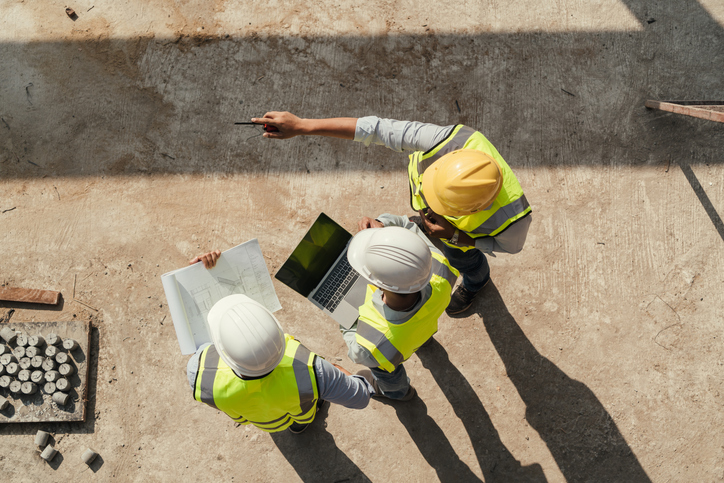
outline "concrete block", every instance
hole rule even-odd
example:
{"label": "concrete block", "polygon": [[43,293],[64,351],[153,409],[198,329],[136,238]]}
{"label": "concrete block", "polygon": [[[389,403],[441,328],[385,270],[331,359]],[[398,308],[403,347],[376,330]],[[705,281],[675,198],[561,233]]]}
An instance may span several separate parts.
{"label": "concrete block", "polygon": [[54,458],[57,453],[57,449],[56,451],[53,447],[54,446],[48,445],[42,452],[40,455],[41,458],[47,462],[49,462]]}
{"label": "concrete block", "polygon": [[45,339],[41,336],[35,335],[37,336],[30,336],[28,339],[28,345],[32,347],[42,347],[46,344]]}
{"label": "concrete block", "polygon": [[22,393],[26,395],[30,395],[36,393],[38,389],[38,386],[32,382],[28,381],[22,383],[21,388]]}
{"label": "concrete block", "polygon": [[69,364],[61,364],[58,369],[61,375],[65,377],[73,374],[76,372],[76,368],[73,365]]}
{"label": "concrete block", "polygon": [[63,339],[63,348],[68,351],[71,351],[76,350],[79,346],[78,342],[73,339]]}
{"label": "concrete block", "polygon": [[68,392],[71,388],[69,381],[66,379],[61,377],[55,381],[56,389],[63,392]]}
{"label": "concrete block", "polygon": [[20,369],[17,363],[13,362],[10,362],[6,367],[6,373],[11,376],[16,376],[20,370]]}
{"label": "concrete block", "polygon": [[0,336],[5,342],[9,344],[16,340],[17,336],[17,332],[9,327],[4,327],[0,332]]}
{"label": "concrete block", "polygon": [[90,465],[93,461],[98,455],[93,449],[89,448],[87,449],[86,449],[82,455],[82,459],[85,464]]}
{"label": "concrete block", "polygon": [[57,371],[52,370],[54,371],[49,371],[45,373],[44,377],[47,382],[53,382],[57,381],[60,377],[60,373]]}
{"label": "concrete block", "polygon": [[42,363],[42,369],[47,372],[50,371],[54,370],[56,367],[56,363],[53,359],[49,358],[45,358]]}
{"label": "concrete block", "polygon": [[40,446],[45,446],[47,443],[48,439],[50,435],[49,433],[41,430],[38,430],[35,437],[35,445]]}
{"label": "concrete block", "polygon": [[56,392],[52,394],[52,399],[56,404],[61,405],[65,405],[69,402],[70,398],[70,397],[67,393],[61,392]]}

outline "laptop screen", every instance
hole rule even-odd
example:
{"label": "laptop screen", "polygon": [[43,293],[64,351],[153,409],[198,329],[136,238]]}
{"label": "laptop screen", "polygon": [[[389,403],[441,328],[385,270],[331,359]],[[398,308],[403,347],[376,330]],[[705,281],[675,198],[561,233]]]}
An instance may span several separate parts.
{"label": "laptop screen", "polygon": [[305,297],[318,285],[332,266],[337,258],[345,248],[352,235],[322,212],[288,259],[275,275],[276,278]]}

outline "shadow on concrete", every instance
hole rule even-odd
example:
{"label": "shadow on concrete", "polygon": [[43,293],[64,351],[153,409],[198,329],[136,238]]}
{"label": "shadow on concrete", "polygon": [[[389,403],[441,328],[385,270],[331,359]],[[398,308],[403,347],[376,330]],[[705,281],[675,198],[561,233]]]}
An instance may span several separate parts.
{"label": "shadow on concrete", "polygon": [[331,404],[325,403],[322,409],[318,412],[312,424],[302,434],[293,434],[287,430],[270,434],[272,439],[283,455],[292,466],[302,481],[306,483],[319,482],[340,482],[361,483],[370,481],[357,465],[344,454],[337,446],[332,435],[326,431],[326,425],[325,421]]}
{"label": "shadow on concrete", "polygon": [[[151,37],[112,40],[100,35],[88,41],[3,43],[3,85],[0,91],[0,165],[5,179],[65,176],[97,176],[196,173],[294,173],[298,176],[327,171],[405,171],[405,157],[380,147],[365,148],[356,142],[302,137],[278,143],[258,136],[247,127],[233,124],[271,110],[289,110],[306,117],[379,115],[441,124],[466,124],[483,131],[513,168],[545,166],[645,165],[664,162],[672,148],[688,154],[689,163],[720,163],[724,135],[720,124],[644,108],[645,99],[724,99],[720,73],[724,65],[724,29],[698,2],[650,2],[643,0],[620,0],[639,22],[636,30],[600,31],[440,34],[322,37],[257,35],[252,31],[246,36],[181,35],[175,39]],[[49,200],[68,195],[48,187]],[[91,28],[79,18],[78,29]]]}
{"label": "shadow on concrete", "polygon": [[[485,482],[544,482],[546,479],[541,466],[537,464],[524,467],[517,461],[503,443],[489,416],[477,395],[467,380],[450,361],[447,352],[434,338],[427,345],[416,352],[424,367],[428,369],[445,395],[457,416],[463,424],[473,447]],[[443,433],[436,435],[434,429],[438,427],[431,418],[425,425],[415,414],[416,410],[415,405],[408,406],[397,403],[398,415],[422,451],[421,445],[429,447],[429,453],[440,459],[442,470],[446,477],[443,481],[469,481],[464,475],[452,474],[446,460],[458,458],[452,450],[452,457],[444,453],[448,445]],[[418,435],[423,437],[415,437],[415,433],[423,433]],[[432,432],[427,426],[433,427]],[[432,434],[425,434],[426,430]],[[438,470],[439,477],[442,471]]]}
{"label": "shadow on concrete", "polygon": [[679,165],[686,178],[703,207],[723,241],[724,241],[724,223],[698,180],[689,163],[680,160]]}
{"label": "shadow on concrete", "polygon": [[507,374],[526,406],[526,420],[538,433],[548,448],[567,481],[606,482],[650,482],[649,478],[609,414],[595,395],[586,385],[569,377],[536,350],[509,312],[495,285],[491,282],[474,304],[474,309],[480,316],[494,346],[504,363]]}

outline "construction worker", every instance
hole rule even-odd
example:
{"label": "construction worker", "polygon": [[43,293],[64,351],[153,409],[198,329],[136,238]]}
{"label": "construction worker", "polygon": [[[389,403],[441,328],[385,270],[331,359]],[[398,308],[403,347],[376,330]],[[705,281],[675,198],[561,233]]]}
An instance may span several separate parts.
{"label": "construction worker", "polygon": [[404,401],[412,399],[417,394],[408,377],[402,363],[437,332],[439,317],[448,305],[458,273],[420,231],[417,225],[406,217],[384,214],[375,220],[365,217],[359,223],[360,232],[355,235],[348,248],[347,256],[351,266],[369,282],[364,304],[359,308],[359,319],[349,330],[340,327],[349,349],[348,355],[352,361],[370,368],[356,373],[367,378],[373,385],[378,396]]}
{"label": "construction worker", "polygon": [[[252,424],[267,432],[275,432],[287,429],[293,433],[300,433],[308,427],[325,400],[355,409],[365,408],[374,392],[372,385],[362,376],[353,376],[341,367],[331,364],[306,348],[293,337],[284,333],[276,318],[261,304],[242,294],[234,294],[221,299],[213,306],[208,315],[208,326],[213,343],[202,345],[187,363],[187,376],[195,399],[224,412],[235,421],[244,424]],[[193,258],[192,263],[201,261],[209,269],[215,265],[221,252],[215,251]]]}
{"label": "construction worker", "polygon": [[490,269],[485,254],[495,257],[494,252],[517,253],[523,248],[531,221],[531,208],[515,175],[493,145],[477,130],[463,125],[441,126],[417,122],[399,121],[371,116],[358,118],[302,119],[288,112],[268,112],[261,118],[254,118],[251,122],[268,124],[279,131],[265,133],[264,138],[285,139],[300,135],[320,135],[354,140],[366,144],[381,144],[397,152],[412,151],[408,167],[411,205],[420,215],[422,224],[428,236],[441,239],[444,244],[444,254],[463,276],[462,283],[456,290],[446,311],[450,315],[460,313],[469,308],[475,297],[490,280]]}

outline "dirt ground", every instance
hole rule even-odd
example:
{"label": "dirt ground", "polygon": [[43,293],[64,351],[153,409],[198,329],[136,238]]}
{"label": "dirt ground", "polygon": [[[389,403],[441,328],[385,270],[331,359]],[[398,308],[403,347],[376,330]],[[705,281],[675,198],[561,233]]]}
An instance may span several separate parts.
{"label": "dirt ground", "polygon": [[[0,426],[2,481],[302,481],[309,482],[410,481],[600,481],[711,482],[724,480],[724,362],[722,349],[724,261],[724,125],[645,109],[645,99],[724,100],[724,4],[718,1],[646,2],[642,0],[448,1],[267,1],[75,0],[71,3],[0,0],[0,243],[0,284],[63,291],[64,304],[57,311],[3,302],[0,315],[13,322],[89,319],[94,323],[87,422]],[[352,231],[362,215],[409,214],[405,156],[382,148],[320,137],[271,142],[258,129],[232,125],[271,110],[288,110],[307,117],[369,115],[476,127],[490,138],[517,174],[535,213],[524,251],[491,259],[493,280],[465,318],[442,317],[436,340],[405,363],[420,398],[408,403],[388,404],[375,400],[362,412],[335,406],[319,414],[313,428],[301,435],[262,433],[193,400],[159,277],[201,252],[258,238],[272,275],[321,210]],[[313,350],[355,372],[336,325],[299,296],[277,282],[282,326]],[[59,454],[50,466],[39,459],[32,439],[38,428],[52,431]],[[87,446],[101,454],[89,470],[80,459]],[[67,5],[78,14],[74,21],[64,13]]]}

